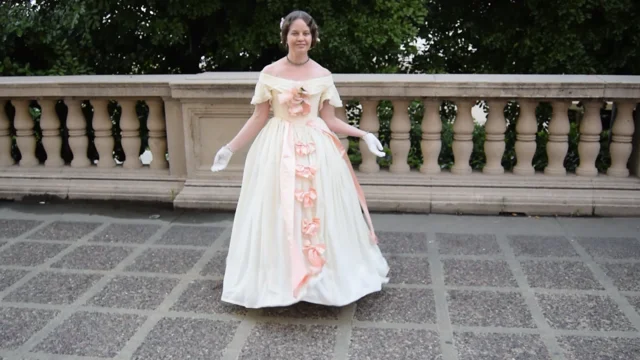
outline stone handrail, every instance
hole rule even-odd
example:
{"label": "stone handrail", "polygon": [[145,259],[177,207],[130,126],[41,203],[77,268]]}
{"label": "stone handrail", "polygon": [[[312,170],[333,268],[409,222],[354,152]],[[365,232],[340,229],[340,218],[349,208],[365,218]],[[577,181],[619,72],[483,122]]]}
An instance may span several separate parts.
{"label": "stone handrail", "polygon": [[[376,110],[380,100],[389,100],[393,105],[390,146],[392,162],[388,170],[381,169],[375,156],[363,151],[358,174],[373,209],[430,212],[488,213],[515,212],[542,214],[640,214],[640,128],[636,107],[640,94],[640,76],[520,75],[429,75],[335,74],[334,79],[343,99],[359,101],[362,112],[359,127],[376,134],[380,127]],[[214,174],[208,171],[215,151],[233,136],[252,113],[250,103],[258,73],[205,73],[195,75],[81,76],[47,77],[4,77],[0,82],[0,197],[14,199],[32,196],[54,196],[66,198],[168,201],[179,207],[233,208],[238,195],[246,148],[236,153],[227,171]],[[532,162],[536,148],[536,107],[541,102],[550,102],[553,108],[547,147],[548,164],[542,173],[535,172]],[[481,99],[489,106],[484,147],[487,162],[481,172],[473,172],[469,162],[473,149],[474,122],[470,110]],[[457,106],[452,148],[455,161],[450,171],[442,171],[438,156],[442,148],[440,106],[443,100],[452,101]],[[611,165],[605,174],[599,174],[595,164],[600,148],[601,121],[600,110],[604,101],[614,103],[617,108],[610,147]],[[564,161],[568,148],[569,120],[567,111],[575,100],[583,104],[584,114],[580,122],[579,165],[574,174],[566,171]],[[411,150],[409,104],[416,99],[424,104],[421,148],[423,163],[418,171],[412,171],[406,160]],[[506,172],[501,163],[505,148],[506,121],[503,110],[509,101],[516,101],[521,108],[516,124],[516,164],[512,172]],[[148,151],[153,159],[146,165],[140,159],[143,124],[148,132]],[[125,159],[121,164],[114,160],[114,146],[119,141]],[[148,108],[148,114],[142,122],[136,108],[140,103]],[[108,108],[115,104],[120,107],[119,121]],[[72,157],[70,161],[63,159],[65,140]],[[11,147],[19,149],[20,160],[16,162]],[[338,116],[346,120],[346,110],[338,109]],[[37,122],[33,115],[34,106],[40,108]],[[60,115],[60,108],[66,108],[66,115]],[[94,147],[95,159],[88,154]],[[346,146],[349,139],[340,136]],[[38,141],[43,151],[38,152]]]}

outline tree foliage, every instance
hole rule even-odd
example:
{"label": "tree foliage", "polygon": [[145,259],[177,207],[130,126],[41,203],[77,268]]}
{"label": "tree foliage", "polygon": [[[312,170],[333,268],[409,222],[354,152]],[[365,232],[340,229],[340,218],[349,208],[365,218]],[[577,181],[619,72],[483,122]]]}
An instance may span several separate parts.
{"label": "tree foliage", "polygon": [[425,72],[442,71],[452,73],[541,73],[604,74],[640,74],[640,24],[637,20],[640,15],[640,2],[633,0],[533,0],[522,1],[502,0],[490,1],[474,0],[428,0],[428,18],[419,35],[428,40],[429,48],[415,59],[414,69]]}
{"label": "tree foliage", "polygon": [[315,0],[300,2],[264,0],[70,0],[18,1],[14,0],[0,4],[0,29],[4,40],[0,47],[0,57],[4,63],[0,71],[3,75],[62,74],[194,73],[204,71],[256,71],[282,56],[284,52],[279,39],[279,20],[291,10],[300,8],[311,13],[320,25],[321,41],[313,52],[313,57],[336,72],[396,72],[402,58],[416,51],[410,44],[425,19],[426,9],[422,0],[387,1],[383,0],[358,1],[354,0]]}

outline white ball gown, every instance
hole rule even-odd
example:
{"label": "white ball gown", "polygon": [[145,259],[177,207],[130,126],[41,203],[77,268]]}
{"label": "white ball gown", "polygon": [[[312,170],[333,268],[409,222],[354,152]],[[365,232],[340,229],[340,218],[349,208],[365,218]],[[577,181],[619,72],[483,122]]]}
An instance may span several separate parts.
{"label": "white ball gown", "polygon": [[241,190],[233,225],[223,284],[222,301],[250,308],[287,306],[301,301],[330,306],[341,306],[349,304],[368,294],[381,290],[383,284],[388,282],[389,267],[377,244],[374,231],[364,197],[345,151],[337,137],[319,116],[319,111],[326,100],[335,107],[342,107],[342,102],[331,75],[299,81],[278,77],[261,72],[251,103],[257,104],[269,101],[274,115],[256,137],[247,154]]}

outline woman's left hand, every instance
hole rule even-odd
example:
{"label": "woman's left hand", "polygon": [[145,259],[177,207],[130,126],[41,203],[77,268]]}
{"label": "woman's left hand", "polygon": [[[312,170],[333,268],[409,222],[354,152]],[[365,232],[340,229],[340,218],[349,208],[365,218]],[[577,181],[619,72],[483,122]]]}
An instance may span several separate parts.
{"label": "woman's left hand", "polygon": [[370,152],[378,156],[379,157],[383,157],[387,155],[383,152],[383,147],[379,140],[378,140],[376,136],[371,133],[367,133],[366,135],[361,138],[365,141]]}

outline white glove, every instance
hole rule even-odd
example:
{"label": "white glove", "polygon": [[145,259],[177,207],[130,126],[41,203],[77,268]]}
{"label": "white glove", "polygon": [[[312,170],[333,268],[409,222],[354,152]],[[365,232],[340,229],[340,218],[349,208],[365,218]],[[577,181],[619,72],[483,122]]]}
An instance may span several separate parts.
{"label": "white glove", "polygon": [[383,151],[383,147],[379,140],[378,140],[376,136],[371,133],[367,133],[366,135],[361,138],[365,141],[370,152],[378,156],[379,157],[385,157],[386,155]]}
{"label": "white glove", "polygon": [[214,161],[211,167],[211,172],[216,172],[222,170],[226,168],[233,154],[233,153],[226,144],[218,151],[214,159]]}

